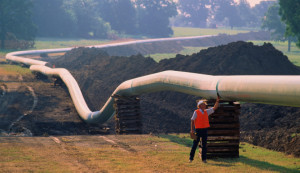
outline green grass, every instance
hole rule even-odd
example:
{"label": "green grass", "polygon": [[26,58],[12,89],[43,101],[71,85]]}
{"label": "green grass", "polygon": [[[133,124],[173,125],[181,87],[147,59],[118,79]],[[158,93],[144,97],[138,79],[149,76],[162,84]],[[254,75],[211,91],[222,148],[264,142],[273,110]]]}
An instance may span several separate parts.
{"label": "green grass", "polygon": [[28,69],[30,68],[26,68],[19,66],[21,65],[14,65],[4,64],[0,64],[0,71],[2,74],[15,75],[19,74],[20,75],[30,75],[32,74],[30,70]]}
{"label": "green grass", "polygon": [[[77,39],[68,39],[50,38],[37,38],[35,41],[35,46],[34,48],[30,48],[30,50],[35,49],[48,49],[59,48],[76,47],[93,45],[97,45],[107,43],[110,41],[108,40],[95,40]],[[19,51],[21,50],[14,49],[10,50],[6,50],[0,49],[0,56],[5,56],[7,53],[15,51]]]}
{"label": "green grass", "polygon": [[[51,138],[43,137],[19,137],[5,138],[0,141],[0,166],[3,172],[94,172],[218,172],[288,172],[300,172],[300,159],[285,155],[282,153],[272,151],[245,143],[241,143],[240,148],[240,158],[209,159],[207,164],[202,163],[196,154],[193,163],[188,163],[189,154],[192,141],[189,137],[189,134],[169,134],[167,135],[107,135],[106,137],[116,142],[117,146],[109,142],[105,142],[100,136],[70,136],[56,137],[61,139],[62,143],[58,145],[53,142]],[[123,150],[127,148],[131,150]]]}
{"label": "green grass", "polygon": [[[247,143],[241,143],[239,151],[240,155],[240,158],[225,159],[221,159],[221,158],[209,160],[209,166],[213,165],[215,166],[219,166],[220,168],[224,167],[228,167],[230,171],[234,172],[238,172],[241,170],[245,170],[242,172],[266,172],[264,171],[271,172],[300,172],[300,158],[293,158],[292,156],[288,156],[283,153],[270,150],[260,147],[255,146]],[[171,134],[169,135],[158,135],[162,138],[167,139],[171,142],[176,143],[180,146],[185,147],[192,147],[192,141],[189,137],[189,134]]]}
{"label": "green grass", "polygon": [[252,42],[256,45],[263,45],[264,43],[265,42],[271,43],[274,47],[282,52],[283,52],[283,54],[287,56],[290,61],[294,64],[298,66],[300,66],[300,48],[296,47],[295,43],[292,43],[291,46],[291,50],[292,51],[288,52],[288,44],[287,40],[286,42],[268,41],[251,41]]}
{"label": "green grass", "polygon": [[18,51],[16,50],[6,50],[0,49],[0,57],[4,57],[7,53],[15,51]]}
{"label": "green grass", "polygon": [[[190,55],[194,53],[196,53],[203,49],[207,49],[209,47],[184,47],[184,49],[183,50],[179,52],[179,54],[184,55]],[[151,54],[147,56],[150,56],[152,58],[157,62],[161,61],[163,59],[168,59],[176,57],[176,53],[170,53],[168,54]]]}
{"label": "green grass", "polygon": [[103,43],[107,43],[110,41],[108,40],[95,40],[77,39],[63,39],[45,38],[37,38],[37,40],[35,42],[35,49],[47,49],[58,48],[75,47],[85,46],[103,44]]}
{"label": "green grass", "polygon": [[174,27],[172,28],[174,32],[173,37],[177,37],[192,36],[212,35],[225,34],[234,35],[232,34],[245,33],[250,31],[248,30],[241,30],[233,29],[233,30],[225,28],[215,29],[196,28],[179,27]]}

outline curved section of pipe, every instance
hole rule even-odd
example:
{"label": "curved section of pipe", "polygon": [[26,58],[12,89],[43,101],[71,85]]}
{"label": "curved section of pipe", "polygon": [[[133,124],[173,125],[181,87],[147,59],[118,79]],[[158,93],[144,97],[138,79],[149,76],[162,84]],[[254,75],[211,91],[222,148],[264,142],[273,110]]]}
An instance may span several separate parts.
{"label": "curved section of pipe", "polygon": [[[215,99],[219,95],[225,100],[251,102],[300,107],[300,76],[214,76],[202,74],[174,71],[166,71],[144,76],[126,81],[119,85],[113,93],[116,94],[126,96],[138,95],[146,93],[161,91],[174,91],[203,97],[209,99]],[[103,123],[110,119],[114,114],[113,99],[110,97],[100,111],[93,112],[88,108],[77,82],[68,70],[60,68],[53,69],[45,66],[46,62],[18,57],[27,54],[37,54],[44,53],[65,52],[71,50],[71,48],[66,48],[64,49],[55,49],[41,50],[14,52],[7,54],[6,57],[9,60],[23,63],[31,66],[30,69],[34,72],[39,72],[49,76],[58,76],[63,80],[67,87],[78,113],[83,120],[89,123]],[[181,38],[155,39],[112,44],[96,46],[90,46],[93,47],[104,48],[108,47],[135,44],[173,40],[195,39],[195,37],[190,38]]]}

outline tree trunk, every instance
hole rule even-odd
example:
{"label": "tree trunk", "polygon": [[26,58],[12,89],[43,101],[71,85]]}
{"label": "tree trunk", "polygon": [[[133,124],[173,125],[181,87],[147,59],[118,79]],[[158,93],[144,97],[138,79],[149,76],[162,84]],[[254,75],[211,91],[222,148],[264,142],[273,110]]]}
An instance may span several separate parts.
{"label": "tree trunk", "polygon": [[288,37],[288,52],[290,52],[291,46],[291,37]]}
{"label": "tree trunk", "polygon": [[5,49],[5,36],[1,35],[0,37],[1,41],[1,49]]}

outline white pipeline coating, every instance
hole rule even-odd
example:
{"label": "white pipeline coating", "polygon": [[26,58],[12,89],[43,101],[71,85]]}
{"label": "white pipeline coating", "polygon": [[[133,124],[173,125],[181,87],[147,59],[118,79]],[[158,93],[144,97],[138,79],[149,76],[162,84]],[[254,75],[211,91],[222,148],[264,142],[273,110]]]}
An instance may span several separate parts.
{"label": "white pipeline coating", "polygon": [[[280,105],[300,107],[300,76],[258,76],[214,76],[202,74],[176,71],[166,71],[149,75],[148,75],[125,81],[116,88],[112,95],[116,94],[124,96],[131,96],[160,91],[174,91],[202,97],[209,99],[215,99],[218,93],[222,99],[230,101],[239,101]],[[110,97],[100,111],[93,112],[88,108],[77,82],[68,70],[61,68],[55,68],[53,69],[45,66],[46,62],[19,57],[21,56],[19,55],[61,52],[65,52],[70,50],[73,48],[66,48],[62,49],[55,49],[14,52],[7,54],[6,57],[9,60],[26,64],[31,65],[30,70],[34,72],[39,72],[49,76],[58,76],[63,80],[67,87],[78,113],[83,120],[89,123],[103,123],[110,119],[114,114],[113,99]],[[116,46],[154,42],[176,40],[199,39],[198,37],[183,37],[177,38],[157,39],[134,41],[95,46],[89,46],[91,47],[104,48]],[[206,37],[208,36],[201,36],[200,38]]]}

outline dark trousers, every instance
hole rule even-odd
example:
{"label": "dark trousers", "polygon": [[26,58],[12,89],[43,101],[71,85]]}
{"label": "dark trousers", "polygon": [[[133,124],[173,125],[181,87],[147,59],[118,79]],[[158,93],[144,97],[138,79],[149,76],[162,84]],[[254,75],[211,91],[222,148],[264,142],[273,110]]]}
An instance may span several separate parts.
{"label": "dark trousers", "polygon": [[207,146],[207,128],[203,129],[196,129],[196,132],[197,140],[195,140],[194,139],[193,144],[190,154],[190,160],[193,160],[194,158],[195,152],[197,148],[198,144],[200,140],[200,136],[202,139],[202,152],[201,157],[202,155],[202,160],[206,160]]}

